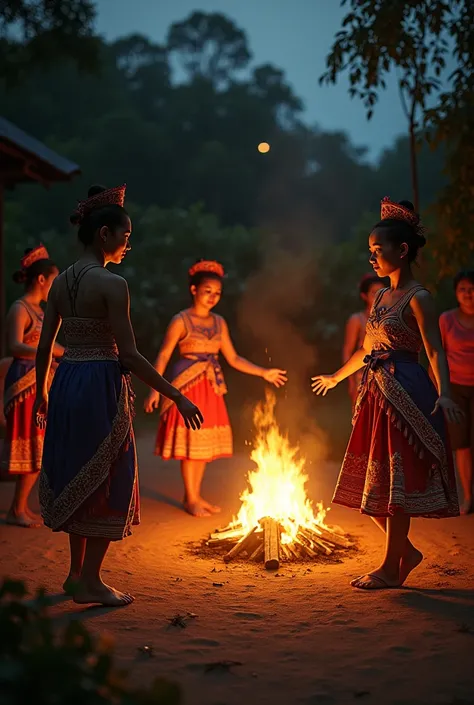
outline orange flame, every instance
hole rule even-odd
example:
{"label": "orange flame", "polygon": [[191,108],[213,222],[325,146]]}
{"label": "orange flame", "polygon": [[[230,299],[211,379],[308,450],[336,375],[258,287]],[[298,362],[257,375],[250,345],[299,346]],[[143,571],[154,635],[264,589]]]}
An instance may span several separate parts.
{"label": "orange flame", "polygon": [[318,525],[323,526],[326,513],[322,503],[318,503],[316,517],[311,502],[307,496],[305,487],[308,478],[304,471],[305,459],[299,456],[299,446],[292,447],[287,436],[281,434],[275,416],[276,398],[272,391],[267,391],[265,402],[260,402],[256,407],[254,413],[254,422],[257,432],[254,449],[251,454],[251,458],[257,465],[257,469],[249,471],[247,479],[249,486],[241,495],[242,506],[233,524],[242,526],[246,533],[256,526],[263,517],[271,517],[278,521],[282,528],[281,543],[292,543],[300,527],[316,529]]}

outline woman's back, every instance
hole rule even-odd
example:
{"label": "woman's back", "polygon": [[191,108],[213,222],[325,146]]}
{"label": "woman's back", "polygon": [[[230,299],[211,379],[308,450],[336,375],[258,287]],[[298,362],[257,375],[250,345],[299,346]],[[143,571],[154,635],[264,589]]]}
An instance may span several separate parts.
{"label": "woman's back", "polygon": [[74,318],[107,319],[108,315],[105,296],[105,287],[110,286],[111,281],[118,276],[110,272],[98,263],[84,262],[80,260],[58,276],[54,286],[54,291],[56,306],[62,319]]}
{"label": "woman's back", "polygon": [[106,289],[112,285],[114,279],[118,276],[109,272],[103,267],[94,263],[83,264],[79,261],[59,276],[55,289],[56,305],[63,322],[63,329],[67,347],[65,359],[82,360],[87,349],[86,359],[91,359],[91,353],[94,359],[118,359],[118,351],[109,318],[106,303]]}

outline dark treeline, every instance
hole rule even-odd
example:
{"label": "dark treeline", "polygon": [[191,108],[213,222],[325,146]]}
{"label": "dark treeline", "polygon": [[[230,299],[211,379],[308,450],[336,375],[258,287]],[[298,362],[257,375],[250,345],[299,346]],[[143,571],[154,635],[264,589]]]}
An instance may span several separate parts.
{"label": "dark treeline", "polygon": [[[15,270],[23,248],[41,239],[62,267],[75,255],[75,238],[68,226],[68,214],[91,183],[128,184],[127,204],[134,222],[133,248],[122,269],[131,286],[134,318],[139,344],[145,353],[154,355],[169,318],[187,302],[186,269],[198,256],[221,259],[229,272],[221,311],[228,318],[241,351],[264,363],[266,342],[246,325],[254,309],[248,291],[258,291],[259,273],[264,272],[262,286],[279,290],[264,297],[266,306],[279,308],[281,322],[295,327],[303,345],[314,345],[320,365],[330,364],[339,354],[343,324],[348,314],[358,305],[356,287],[359,277],[368,270],[366,235],[378,215],[379,199],[387,194],[396,199],[410,197],[409,140],[400,138],[382,154],[377,164],[368,163],[365,148],[355,147],[343,132],[326,132],[302,122],[302,103],[279,68],[269,64],[254,66],[245,33],[228,18],[218,14],[195,13],[169,29],[165,47],[141,35],[129,35],[109,44],[101,40],[98,72],[82,73],[67,59],[52,67],[32,70],[15,87],[0,89],[0,114],[80,165],[83,174],[68,185],[54,186],[49,192],[38,186],[22,186],[7,196],[7,273]],[[441,154],[424,149],[420,155],[421,206],[430,206],[443,183]],[[274,362],[292,369],[296,352],[287,350],[284,339],[277,339],[271,352]],[[262,392],[251,379],[234,401]],[[269,154],[260,154],[256,146],[264,140],[272,145]],[[296,285],[300,262],[304,262],[304,286]],[[12,282],[7,282],[8,301],[19,293]]]}

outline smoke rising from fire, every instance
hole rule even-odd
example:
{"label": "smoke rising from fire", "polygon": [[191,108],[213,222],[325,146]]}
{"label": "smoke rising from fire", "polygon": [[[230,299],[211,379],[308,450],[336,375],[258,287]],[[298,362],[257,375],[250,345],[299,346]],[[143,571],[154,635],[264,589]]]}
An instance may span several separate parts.
{"label": "smoke rising from fire", "polygon": [[287,369],[289,379],[287,386],[276,392],[277,400],[276,414],[282,429],[288,430],[291,442],[298,444],[308,462],[307,471],[311,468],[310,463],[324,459],[327,455],[327,438],[316,422],[314,398],[310,386],[310,376],[318,371],[318,352],[315,346],[305,341],[303,326],[310,323],[312,305],[318,293],[318,279],[314,251],[305,237],[291,238],[291,242],[282,243],[281,239],[266,233],[265,256],[261,269],[249,279],[238,309],[239,328],[245,339],[252,337],[255,342],[255,350],[267,351],[268,359],[263,363],[269,366]]}

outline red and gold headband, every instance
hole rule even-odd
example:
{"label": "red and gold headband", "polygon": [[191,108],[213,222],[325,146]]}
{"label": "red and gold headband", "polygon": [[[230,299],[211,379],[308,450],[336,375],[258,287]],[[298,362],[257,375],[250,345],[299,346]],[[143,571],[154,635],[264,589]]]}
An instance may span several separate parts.
{"label": "red and gold headband", "polygon": [[79,216],[81,222],[86,215],[96,208],[114,204],[123,207],[125,198],[126,188],[126,184],[105,190],[89,198],[79,202],[76,211]]}
{"label": "red and gold headband", "polygon": [[38,261],[43,260],[49,259],[49,254],[46,248],[41,244],[29,252],[22,258],[20,263],[23,270],[27,269],[33,264]]}
{"label": "red and gold headband", "polygon": [[191,267],[188,272],[191,277],[200,272],[206,272],[215,274],[222,278],[223,278],[225,273],[223,266],[219,263],[215,261],[210,261],[204,260],[199,262],[198,262]]}
{"label": "red and gold headband", "polygon": [[381,200],[381,220],[392,219],[407,221],[411,226],[416,227],[420,225],[420,219],[417,213],[401,204],[394,202],[387,196]]}

